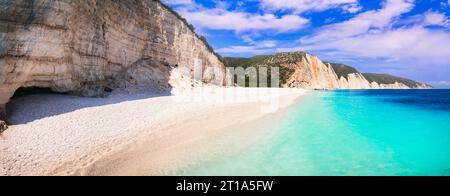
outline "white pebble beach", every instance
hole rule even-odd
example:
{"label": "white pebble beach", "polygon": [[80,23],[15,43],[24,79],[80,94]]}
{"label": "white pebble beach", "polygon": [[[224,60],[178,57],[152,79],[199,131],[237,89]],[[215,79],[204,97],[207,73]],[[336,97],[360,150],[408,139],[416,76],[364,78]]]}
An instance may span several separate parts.
{"label": "white pebble beach", "polygon": [[[13,100],[10,105],[10,120],[14,125],[0,136],[0,175],[172,175],[177,168],[196,163],[190,158],[200,150],[204,150],[204,146],[198,145],[206,140],[212,142],[209,146],[222,147],[214,144],[212,137],[222,137],[226,128],[254,121],[271,113],[275,113],[295,103],[307,91],[299,89],[259,89],[204,87],[168,95],[156,93],[114,92],[107,98],[86,98],[68,95],[46,94],[29,95]],[[220,148],[214,152],[220,154]],[[232,145],[225,148],[234,148]],[[257,138],[253,133],[251,137]],[[246,140],[250,143],[256,141]]]}

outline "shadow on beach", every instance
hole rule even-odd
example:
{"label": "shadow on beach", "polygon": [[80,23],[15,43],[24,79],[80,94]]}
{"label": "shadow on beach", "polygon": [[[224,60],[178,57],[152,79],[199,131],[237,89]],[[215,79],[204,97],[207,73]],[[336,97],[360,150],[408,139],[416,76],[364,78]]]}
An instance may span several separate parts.
{"label": "shadow on beach", "polygon": [[45,88],[20,88],[15,94],[11,100],[7,105],[7,115],[9,123],[16,125],[24,124],[49,117],[71,112],[85,108],[101,106],[146,99],[167,96],[171,96],[170,91],[152,92],[143,92],[145,91],[134,92],[114,91],[108,97],[102,98],[97,98],[83,97],[61,93],[57,93]]}

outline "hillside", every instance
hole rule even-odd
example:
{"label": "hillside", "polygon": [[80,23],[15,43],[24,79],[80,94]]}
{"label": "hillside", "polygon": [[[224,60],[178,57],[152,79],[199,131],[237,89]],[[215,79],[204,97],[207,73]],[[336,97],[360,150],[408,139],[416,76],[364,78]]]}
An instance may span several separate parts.
{"label": "hillside", "polygon": [[381,84],[392,84],[396,82],[402,83],[406,85],[411,88],[414,88],[418,86],[423,85],[421,83],[408,79],[400,77],[394,76],[387,74],[383,74],[367,73],[363,73],[363,75],[370,83],[375,82]]}
{"label": "hillside", "polygon": [[[227,57],[223,59],[226,67],[241,67],[245,68],[252,67],[258,68],[263,66],[266,67],[280,67],[280,78],[282,87],[291,87],[313,89],[394,89],[399,88],[403,89],[408,88],[432,88],[429,86],[412,80],[394,76],[387,74],[363,74],[353,67],[343,64],[322,62],[317,56],[311,55],[304,52],[291,52],[287,53],[277,53],[273,55],[262,55],[249,58],[241,58]],[[248,86],[248,80],[245,85]]]}
{"label": "hillside", "polygon": [[[367,73],[362,73],[362,74],[370,83],[375,82],[379,84],[395,84],[396,82],[404,84],[409,87],[411,88],[415,88],[424,84],[414,81],[413,80],[387,74]],[[356,73],[360,73],[358,70],[350,66],[344,64],[334,63],[330,63],[335,71],[338,77],[344,77],[346,78],[349,74]]]}
{"label": "hillside", "polygon": [[333,68],[339,78],[342,77],[348,78],[347,77],[348,75],[354,73],[359,73],[359,71],[354,68],[343,64],[333,63],[329,63]]}
{"label": "hillside", "polygon": [[[280,83],[282,84],[286,83],[287,80],[294,71],[292,68],[281,66],[281,63],[277,61],[274,61],[274,56],[268,55],[259,55],[261,56],[257,56],[250,58],[239,58],[227,57],[223,58],[224,64],[225,62],[226,67],[242,67],[245,69],[250,68],[248,67],[253,67],[257,69],[259,75],[259,67],[267,67],[268,71],[268,76],[267,74],[268,82],[268,87],[271,87],[271,73],[270,71],[272,67],[278,67],[280,71]],[[249,87],[249,79],[247,76],[246,83],[246,87]],[[258,84],[259,88],[260,84]]]}

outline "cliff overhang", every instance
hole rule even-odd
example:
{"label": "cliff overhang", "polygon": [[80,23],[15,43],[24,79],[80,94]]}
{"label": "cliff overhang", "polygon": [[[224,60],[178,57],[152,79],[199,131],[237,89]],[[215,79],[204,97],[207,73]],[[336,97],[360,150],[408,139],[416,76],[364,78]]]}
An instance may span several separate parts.
{"label": "cliff overhang", "polygon": [[[1,2],[0,11],[0,119],[6,119],[6,105],[17,89],[24,87],[39,87],[48,88],[56,92],[68,92],[79,96],[102,97],[107,96],[112,90],[134,86],[143,87],[156,91],[170,91],[176,88],[187,88],[191,86],[190,72],[186,78],[173,76],[179,69],[194,70],[198,65],[204,70],[208,68],[215,68],[221,71],[221,75],[225,75],[225,67],[219,55],[214,52],[205,39],[196,34],[193,28],[181,17],[158,0],[115,1],[107,0],[94,0],[90,1],[80,0],[67,1],[59,0],[26,1],[5,0]],[[208,78],[200,82],[208,83],[224,76],[203,72],[203,78]],[[224,85],[226,81],[222,80],[218,85]]]}

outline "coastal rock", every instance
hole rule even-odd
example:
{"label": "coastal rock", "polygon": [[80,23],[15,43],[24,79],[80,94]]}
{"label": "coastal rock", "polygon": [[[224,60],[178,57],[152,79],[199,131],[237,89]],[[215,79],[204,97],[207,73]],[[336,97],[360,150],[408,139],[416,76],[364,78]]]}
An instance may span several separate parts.
{"label": "coastal rock", "polygon": [[[101,97],[107,96],[109,91],[132,84],[142,87],[148,87],[159,90],[170,90],[177,87],[177,83],[193,83],[190,79],[196,62],[201,62],[202,71],[206,68],[215,68],[224,74],[225,68],[218,55],[214,53],[206,41],[197,35],[189,24],[174,12],[157,0],[136,0],[130,1],[108,0],[40,0],[36,1],[20,0],[5,0],[0,2],[0,106],[4,106],[9,100],[17,89],[21,87],[40,87],[49,88],[56,92],[68,92],[79,95]],[[202,72],[205,84],[215,81],[217,85],[224,85],[225,80],[216,73]],[[171,78],[170,74],[178,69],[190,70],[186,77]],[[146,74],[139,73],[144,69]],[[186,82],[176,81],[182,79]]]}
{"label": "coastal rock", "polygon": [[329,65],[323,63],[318,57],[307,54],[301,54],[301,58],[299,58],[296,62],[293,58],[289,58],[290,54],[286,53],[281,53],[274,56],[280,60],[285,62],[280,65],[291,69],[295,71],[289,78],[286,82],[285,87],[295,88],[314,89],[333,89],[339,87],[339,82],[336,75],[333,70]]}
{"label": "coastal rock", "polygon": [[[375,82],[372,82],[371,87],[373,89],[412,89],[406,85],[402,83],[396,82],[393,84],[379,84]],[[429,88],[425,88],[423,89],[427,89]],[[419,88],[420,87],[416,88],[419,89]]]}
{"label": "coastal rock", "polygon": [[429,85],[425,84],[421,84],[417,86],[416,89],[432,89],[433,87]]}
{"label": "coastal rock", "polygon": [[7,122],[5,122],[1,120],[0,121],[0,134],[4,132],[8,127],[6,123]]}
{"label": "coastal rock", "polygon": [[[332,63],[324,63],[316,56],[301,52],[295,52],[293,53],[281,53],[274,55],[274,58],[281,58],[280,66],[289,68],[294,70],[294,73],[289,76],[288,82],[282,86],[286,87],[297,88],[330,90],[331,89],[409,89],[413,88],[418,89],[427,89],[432,88],[425,84],[419,84],[415,87],[411,87],[407,85],[397,81],[387,84],[379,84],[376,82],[369,82],[362,73],[357,72],[357,69],[351,68],[353,70],[339,76],[339,71],[334,69]],[[297,61],[292,58],[299,55],[303,56],[300,58],[296,57]]]}
{"label": "coastal rock", "polygon": [[432,89],[433,87],[429,85],[408,79],[390,75],[388,74],[363,73],[362,75],[370,82],[370,87],[373,89]]}
{"label": "coastal rock", "polygon": [[286,52],[272,55],[267,55],[257,56],[250,58],[225,58],[226,66],[237,67],[280,67],[281,86],[288,88],[318,89],[322,90],[339,89],[428,89],[433,87],[407,79],[386,74],[366,74],[358,72],[355,68],[342,64],[330,63],[323,62],[316,56],[303,52]]}
{"label": "coastal rock", "polygon": [[339,89],[369,89],[371,88],[371,84],[366,80],[362,74],[358,73],[352,73],[345,77],[341,77],[339,82],[340,84]]}
{"label": "coastal rock", "polygon": [[0,104],[0,134],[5,131],[8,127],[5,121],[1,120],[3,119],[6,119],[6,108],[4,104]]}

